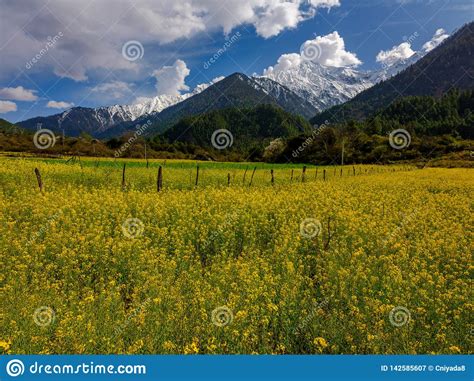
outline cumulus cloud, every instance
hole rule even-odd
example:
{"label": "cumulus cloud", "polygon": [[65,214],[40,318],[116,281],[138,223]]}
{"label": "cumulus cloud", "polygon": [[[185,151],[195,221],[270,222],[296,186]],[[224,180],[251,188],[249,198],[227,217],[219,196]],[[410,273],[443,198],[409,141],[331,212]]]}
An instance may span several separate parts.
{"label": "cumulus cloud", "polygon": [[38,99],[38,98],[35,94],[36,91],[23,88],[21,85],[17,87],[8,87],[0,89],[0,98],[12,100],[23,101],[34,101]]}
{"label": "cumulus cloud", "polygon": [[190,74],[190,70],[187,67],[186,63],[178,58],[172,66],[165,66],[160,69],[153,72],[153,76],[155,77],[156,81],[156,87],[158,95],[179,95],[181,91],[186,91],[190,89],[185,83],[185,78]]}
{"label": "cumulus cloud", "polygon": [[[129,0],[104,0],[92,2],[84,8],[84,2],[76,1],[50,0],[45,8],[43,0],[29,0],[26,8],[23,2],[8,0],[2,2],[2,14],[5,15],[0,26],[0,44],[3,48],[2,61],[2,73],[6,78],[37,56],[41,57],[29,70],[33,71],[52,70],[58,76],[80,81],[86,80],[90,71],[95,69],[106,68],[110,70],[136,70],[153,55],[147,53],[147,48],[152,45],[171,43],[180,39],[193,37],[202,32],[212,33],[217,31],[227,34],[238,26],[253,26],[258,34],[266,39],[275,36],[287,29],[295,28],[299,23],[315,15],[317,9],[340,6],[340,0],[228,0],[224,1],[220,0],[135,0],[132,7]],[[123,58],[121,48],[129,40],[139,40],[146,49],[143,59],[131,62]],[[61,33],[61,37],[52,46],[48,46],[48,39]]]}
{"label": "cumulus cloud", "polygon": [[392,47],[392,49],[385,51],[380,51],[376,57],[376,61],[380,63],[385,66],[391,66],[397,63],[405,60],[409,58],[415,54],[411,47],[411,43],[405,42],[397,46]]}
{"label": "cumulus cloud", "polygon": [[13,111],[17,111],[17,106],[14,102],[8,101],[1,101],[0,99],[0,113],[7,113]]}
{"label": "cumulus cloud", "polygon": [[73,104],[75,103],[70,103],[62,101],[49,101],[46,106],[46,107],[50,108],[61,109],[69,108],[75,105]]}
{"label": "cumulus cloud", "polygon": [[285,71],[294,67],[296,67],[300,64],[302,60],[300,54],[294,53],[289,54],[284,54],[279,57],[275,66],[271,66],[264,70],[264,75],[268,75]]}
{"label": "cumulus cloud", "polygon": [[318,36],[314,39],[305,41],[301,46],[300,53],[294,53],[284,54],[279,57],[276,65],[271,66],[264,70],[264,75],[276,74],[298,66],[304,61],[309,61],[327,66],[338,67],[358,66],[362,63],[357,57],[355,53],[350,52],[346,50],[344,40],[337,31],[324,36]]}
{"label": "cumulus cloud", "polygon": [[429,52],[435,48],[443,41],[449,37],[449,33],[448,35],[445,30],[441,28],[437,29],[432,39],[424,44],[422,47],[422,49],[425,53]]}
{"label": "cumulus cloud", "polygon": [[335,31],[325,36],[317,36],[315,39],[306,41],[301,48],[301,54],[302,58],[327,66],[339,67],[356,66],[360,65],[362,62],[357,58],[356,54],[345,50],[345,44],[344,40],[337,31]]}

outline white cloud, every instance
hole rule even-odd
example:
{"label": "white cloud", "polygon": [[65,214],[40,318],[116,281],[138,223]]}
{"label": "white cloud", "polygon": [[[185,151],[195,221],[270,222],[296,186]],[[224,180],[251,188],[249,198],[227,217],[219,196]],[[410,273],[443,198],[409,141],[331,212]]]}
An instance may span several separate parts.
{"label": "white cloud", "polygon": [[299,3],[284,2],[275,4],[273,7],[269,7],[263,12],[263,17],[257,18],[254,24],[257,32],[261,37],[268,38],[279,34],[282,30],[295,28],[304,18],[303,14],[301,12]]}
{"label": "white cloud", "polygon": [[[285,30],[294,28],[301,22],[316,15],[316,9],[336,7],[340,5],[340,0],[160,0],[135,0],[132,7],[129,0],[104,0],[87,3],[76,1],[50,0],[45,8],[43,0],[29,0],[27,9],[22,1],[2,1],[2,22],[0,26],[0,46],[3,46],[2,63],[2,75],[6,77],[18,71],[18,67],[23,67],[39,54],[42,58],[30,68],[31,72],[51,70],[60,77],[70,78],[76,81],[86,81],[91,70],[106,68],[110,70],[136,70],[152,60],[153,55],[146,51],[151,45],[171,43],[180,39],[193,37],[203,32],[211,33],[223,31],[226,35],[238,26],[253,26],[259,36],[266,38],[275,36]],[[131,62],[123,58],[121,50],[125,42],[136,39],[145,46],[144,58]],[[55,42],[54,47],[45,49],[49,37],[62,33],[62,37]]]}
{"label": "white cloud", "polygon": [[46,107],[51,108],[62,109],[69,108],[75,105],[73,104],[75,103],[70,103],[62,101],[49,101],[46,106]]}
{"label": "white cloud", "polygon": [[181,91],[186,91],[190,89],[185,83],[185,78],[190,74],[190,70],[187,67],[185,62],[179,59],[171,66],[165,66],[160,69],[153,72],[156,82],[157,95],[179,95]]}
{"label": "white cloud", "polygon": [[34,94],[36,91],[23,88],[21,85],[17,87],[8,87],[0,89],[0,98],[12,100],[23,101],[34,101],[39,98]]}
{"label": "white cloud", "polygon": [[449,33],[448,35],[445,30],[441,28],[437,29],[432,39],[424,44],[422,48],[423,52],[429,52],[435,48],[443,41],[449,37]]}
{"label": "white cloud", "polygon": [[102,83],[96,86],[91,90],[93,93],[97,93],[105,95],[108,98],[116,99],[120,99],[128,93],[131,93],[132,91],[129,84],[125,82],[116,80],[114,81]]}
{"label": "white cloud", "polygon": [[301,48],[301,55],[303,59],[307,59],[320,64],[327,66],[339,67],[356,66],[360,65],[362,62],[357,58],[356,54],[345,50],[345,43],[343,38],[339,35],[337,31],[335,31],[325,36],[317,36],[315,39],[306,41]]}
{"label": "white cloud", "polygon": [[17,111],[17,106],[14,102],[8,101],[1,101],[0,99],[0,113],[5,113],[13,111]]}
{"label": "white cloud", "polygon": [[294,53],[284,54],[279,57],[275,66],[271,66],[264,70],[264,75],[276,74],[298,66],[305,61],[309,61],[327,66],[340,67],[357,66],[362,63],[357,57],[355,53],[346,51],[344,40],[336,31],[324,36],[318,36],[314,39],[305,41],[301,46],[300,53]]}
{"label": "white cloud", "polygon": [[271,75],[269,74],[285,71],[294,67],[296,67],[300,64],[302,60],[300,54],[294,53],[289,54],[284,54],[280,56],[275,67],[271,66],[264,70],[264,75]]}
{"label": "white cloud", "polygon": [[391,66],[397,63],[405,60],[409,58],[415,54],[411,47],[411,44],[407,42],[404,42],[399,45],[392,47],[392,49],[385,51],[380,51],[376,57],[376,61],[380,63],[385,66]]}

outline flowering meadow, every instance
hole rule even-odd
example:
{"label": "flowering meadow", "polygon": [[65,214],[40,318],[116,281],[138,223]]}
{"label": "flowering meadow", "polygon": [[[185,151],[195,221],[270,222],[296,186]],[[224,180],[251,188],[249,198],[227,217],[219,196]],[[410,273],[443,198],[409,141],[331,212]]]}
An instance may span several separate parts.
{"label": "flowering meadow", "polygon": [[[303,178],[303,166],[233,163],[200,163],[197,180],[196,162],[127,160],[124,179],[123,161],[84,159],[45,159],[0,157],[0,353],[69,354],[117,353],[136,354],[200,353],[297,354],[304,353],[391,354],[472,353],[474,337],[472,276],[474,175],[471,169],[445,169],[402,166],[308,167]],[[157,191],[157,167],[162,166],[162,190]],[[38,188],[35,167],[41,177],[42,191]]]}

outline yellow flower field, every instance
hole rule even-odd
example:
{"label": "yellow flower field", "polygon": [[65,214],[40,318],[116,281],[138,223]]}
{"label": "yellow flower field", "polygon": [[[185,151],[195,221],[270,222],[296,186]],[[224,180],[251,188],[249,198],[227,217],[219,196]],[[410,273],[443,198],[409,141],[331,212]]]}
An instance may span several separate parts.
{"label": "yellow flower field", "polygon": [[[406,166],[347,166],[339,169],[308,167],[303,183],[301,166],[259,164],[251,184],[254,164],[202,163],[196,188],[196,162],[161,162],[127,161],[124,189],[122,183],[123,162],[102,159],[60,160],[0,158],[0,252],[2,267],[0,275],[0,353],[323,353],[391,354],[396,353],[473,353],[473,203],[474,177],[471,169],[418,169]],[[163,166],[163,189],[157,193],[157,166]],[[39,190],[34,171],[38,167],[44,184],[43,194]],[[270,169],[276,178],[272,187]]]}

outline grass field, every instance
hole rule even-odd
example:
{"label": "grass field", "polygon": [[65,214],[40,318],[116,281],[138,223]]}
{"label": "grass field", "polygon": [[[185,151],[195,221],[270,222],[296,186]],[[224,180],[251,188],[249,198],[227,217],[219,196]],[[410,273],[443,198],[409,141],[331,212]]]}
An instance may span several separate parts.
{"label": "grass field", "polygon": [[[0,353],[186,353],[473,353],[472,275],[474,178],[472,169],[418,169],[407,166],[348,166],[341,168],[308,167],[302,183],[302,166],[258,164],[251,186],[249,184],[255,164],[201,163],[196,187],[196,162],[160,161],[127,161],[124,187],[122,183],[123,162],[103,159],[55,160],[0,158],[0,252],[2,267],[0,275]],[[157,193],[157,166],[163,168],[163,189]],[[38,168],[45,188],[40,193],[33,169]],[[270,169],[274,169],[274,186],[271,182]]]}

